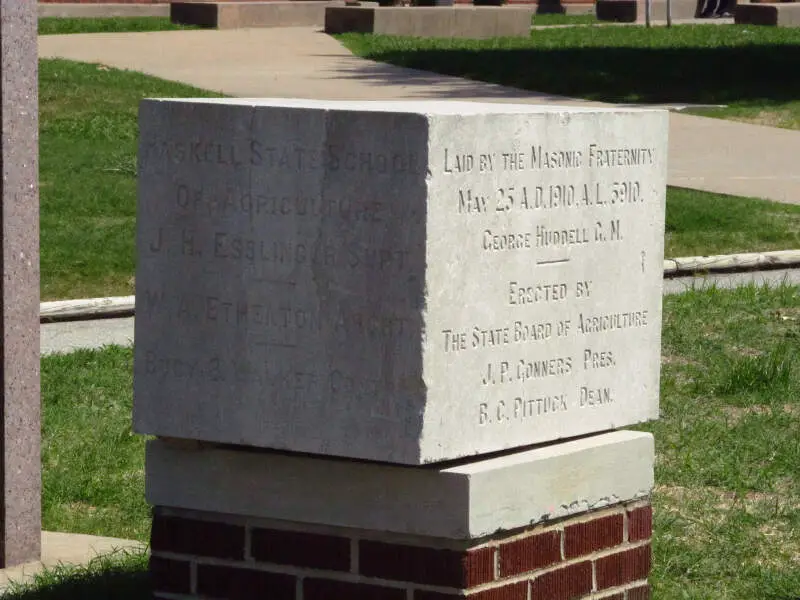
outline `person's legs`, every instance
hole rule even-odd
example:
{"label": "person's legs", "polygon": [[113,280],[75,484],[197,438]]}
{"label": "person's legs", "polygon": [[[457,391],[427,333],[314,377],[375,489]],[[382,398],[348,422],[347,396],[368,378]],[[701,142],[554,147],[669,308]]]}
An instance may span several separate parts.
{"label": "person's legs", "polygon": [[705,1],[700,12],[700,18],[711,18],[715,13],[717,9],[717,5],[720,0],[705,0]]}
{"label": "person's legs", "polygon": [[733,11],[735,7],[735,0],[719,0],[718,6],[716,8],[715,12],[715,16],[720,17],[728,17],[733,16]]}

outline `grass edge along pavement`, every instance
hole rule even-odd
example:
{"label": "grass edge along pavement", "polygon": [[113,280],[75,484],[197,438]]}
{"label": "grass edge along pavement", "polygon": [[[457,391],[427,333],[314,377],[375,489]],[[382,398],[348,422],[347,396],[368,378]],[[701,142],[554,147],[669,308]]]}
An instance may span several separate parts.
{"label": "grass edge along pavement", "polygon": [[800,130],[800,78],[787,76],[800,64],[800,29],[733,25],[677,25],[669,28],[595,26],[537,29],[527,38],[497,38],[482,40],[422,38],[360,34],[343,34],[334,36],[357,56],[400,66],[551,94],[615,103],[667,103],[723,105],[727,108],[694,110],[699,114]]}
{"label": "grass edge along pavement", "polygon": [[191,29],[195,29],[199,27],[173,24],[168,17],[123,17],[101,18],[86,18],[44,17],[38,19],[38,35],[52,35],[98,33],[128,33],[162,31],[173,31]]}
{"label": "grass edge along pavement", "polygon": [[[709,289],[665,297],[662,344],[661,420],[637,427],[655,434],[657,456],[656,469],[653,595],[660,600],[793,600],[800,588],[800,444],[800,357],[795,350],[800,340],[800,287],[783,285],[775,288],[748,286],[731,290]],[[126,537],[147,540],[150,514],[143,495],[143,439],[130,433],[132,349],[112,348],[48,357],[42,359],[44,518],[45,529]],[[11,597],[20,600],[71,596],[30,594]]]}
{"label": "grass edge along pavement", "polygon": [[150,578],[148,571],[148,554],[146,550],[136,551],[116,551],[115,553],[95,557],[85,566],[60,565],[55,567],[47,568],[33,576],[32,580],[24,584],[12,582],[2,596],[4,600],[143,600],[151,598]]}

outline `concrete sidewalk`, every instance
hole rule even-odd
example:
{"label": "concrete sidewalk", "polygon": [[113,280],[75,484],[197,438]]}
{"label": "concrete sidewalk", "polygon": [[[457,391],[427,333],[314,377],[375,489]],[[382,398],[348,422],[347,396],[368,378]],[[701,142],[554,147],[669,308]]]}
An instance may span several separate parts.
{"label": "concrete sidewalk", "polygon": [[[40,58],[60,57],[138,71],[239,97],[291,97],[325,99],[452,99],[544,104],[592,105],[588,102],[401,68],[356,58],[334,39],[312,28],[278,28],[217,31],[202,30],[124,34],[97,34],[39,37]],[[678,186],[800,204],[800,173],[797,168],[797,158],[800,154],[800,132],[672,113],[670,124],[669,184]]]}
{"label": "concrete sidewalk", "polygon": [[40,324],[40,350],[42,355],[57,353],[68,353],[80,349],[96,349],[109,345],[132,346],[134,334],[134,317],[82,320],[48,323]]}

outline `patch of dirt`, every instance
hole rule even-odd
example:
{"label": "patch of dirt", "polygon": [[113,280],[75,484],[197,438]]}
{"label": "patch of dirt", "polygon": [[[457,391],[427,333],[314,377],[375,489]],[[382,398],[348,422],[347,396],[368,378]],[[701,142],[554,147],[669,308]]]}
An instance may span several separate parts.
{"label": "patch of dirt", "polygon": [[[736,425],[741,422],[745,416],[754,415],[771,415],[773,411],[773,407],[762,405],[756,405],[748,407],[723,406],[721,409],[729,425]],[[787,415],[800,417],[800,405],[784,404],[780,409]]]}
{"label": "patch of dirt", "polygon": [[98,509],[94,506],[83,502],[72,502],[65,505],[65,509],[72,514],[92,514],[96,513]]}
{"label": "patch of dirt", "polygon": [[661,361],[662,365],[686,366],[699,364],[697,362],[689,359],[683,356],[666,354],[661,356]]}
{"label": "patch of dirt", "polygon": [[745,347],[737,347],[735,346],[731,348],[733,352],[743,356],[750,357],[755,357],[760,356],[764,354],[764,352],[753,348]]}
{"label": "patch of dirt", "polygon": [[773,127],[784,128],[789,126],[794,119],[789,111],[774,111],[764,110],[752,116],[739,116],[731,117],[732,120],[760,125],[764,126]]}
{"label": "patch of dirt", "polygon": [[[714,529],[724,525],[733,510],[740,511],[762,518],[776,513],[800,510],[800,498],[789,493],[793,486],[791,481],[787,481],[778,486],[780,491],[771,493],[750,492],[742,496],[730,491],[706,486],[695,488],[657,485],[653,493],[661,498],[661,508],[681,518],[685,523],[683,541],[695,547],[721,542],[713,538]],[[791,527],[787,522],[775,519],[761,524],[752,549],[752,560],[762,566],[786,569],[785,561],[800,565],[800,533]]]}
{"label": "patch of dirt", "polygon": [[777,320],[782,321],[800,321],[800,307],[785,307],[780,309],[772,311],[771,316]]}
{"label": "patch of dirt", "polygon": [[776,492],[751,492],[741,495],[729,490],[707,486],[692,488],[681,486],[656,486],[655,493],[661,495],[675,511],[682,514],[683,510],[692,510],[691,506],[701,502],[708,509],[719,512],[726,512],[736,508],[743,509],[748,513],[753,514],[765,511],[772,512],[776,510],[800,510],[800,497],[790,495],[791,482],[785,482],[785,485],[779,485],[780,491]]}

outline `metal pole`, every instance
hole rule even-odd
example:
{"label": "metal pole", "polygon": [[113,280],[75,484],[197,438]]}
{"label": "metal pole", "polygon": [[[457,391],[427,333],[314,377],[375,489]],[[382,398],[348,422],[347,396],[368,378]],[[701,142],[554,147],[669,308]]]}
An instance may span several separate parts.
{"label": "metal pole", "polygon": [[646,27],[651,27],[652,12],[652,0],[645,0],[645,15]]}
{"label": "metal pole", "polygon": [[666,17],[667,27],[671,27],[672,25],[672,17],[671,4],[672,0],[666,0]]}

